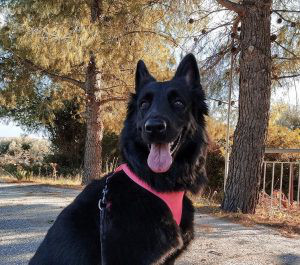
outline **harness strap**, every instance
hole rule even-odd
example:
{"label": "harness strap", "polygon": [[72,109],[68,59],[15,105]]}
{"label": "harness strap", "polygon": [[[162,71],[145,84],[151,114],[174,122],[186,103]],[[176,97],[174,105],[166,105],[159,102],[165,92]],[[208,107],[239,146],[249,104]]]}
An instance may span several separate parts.
{"label": "harness strap", "polygon": [[114,171],[117,172],[123,170],[130,179],[143,188],[147,190],[158,197],[162,200],[163,200],[170,210],[173,216],[173,219],[176,221],[177,225],[180,225],[182,214],[182,205],[184,193],[184,191],[174,192],[159,192],[155,190],[145,182],[141,179],[133,172],[131,170],[128,166],[127,164],[122,164]]}
{"label": "harness strap", "polygon": [[106,265],[107,263],[105,259],[105,255],[102,254],[105,252],[105,247],[106,247],[104,243],[106,238],[106,233],[105,229],[106,221],[106,213],[107,201],[108,185],[111,178],[114,174],[112,174],[106,178],[106,182],[104,188],[102,192],[102,198],[99,200],[98,205],[98,206],[100,210],[100,237],[101,257],[101,265]]}

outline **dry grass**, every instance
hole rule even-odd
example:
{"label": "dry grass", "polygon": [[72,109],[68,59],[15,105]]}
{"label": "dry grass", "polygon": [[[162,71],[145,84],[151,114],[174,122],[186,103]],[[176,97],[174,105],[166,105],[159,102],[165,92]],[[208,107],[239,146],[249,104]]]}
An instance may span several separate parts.
{"label": "dry grass", "polygon": [[1,176],[0,178],[0,182],[11,183],[32,183],[43,184],[56,187],[67,188],[82,189],[83,187],[81,184],[81,176],[69,177],[59,177],[55,178],[47,177],[35,177],[37,176],[32,177],[32,175],[29,179],[23,180],[17,180],[17,179],[10,176]]}
{"label": "dry grass", "polygon": [[10,176],[9,176],[3,175],[5,176],[0,176],[0,184],[1,182],[6,183],[13,183],[17,180],[16,179]]}
{"label": "dry grass", "polygon": [[209,201],[206,199],[201,199],[194,203],[198,211],[201,213],[209,214],[219,218],[223,218],[230,221],[241,224],[245,226],[252,226],[257,224],[267,226],[275,229],[280,232],[283,236],[290,237],[300,237],[300,208],[295,206],[289,209],[283,208],[284,209],[266,207],[259,204],[254,215],[249,214],[235,213],[231,213],[225,212],[220,209],[220,204]]}
{"label": "dry grass", "polygon": [[32,181],[36,183],[43,184],[60,187],[69,188],[82,188],[81,181],[82,180],[81,176],[76,176],[74,177],[59,177],[55,179],[48,177],[34,177],[30,179]]}

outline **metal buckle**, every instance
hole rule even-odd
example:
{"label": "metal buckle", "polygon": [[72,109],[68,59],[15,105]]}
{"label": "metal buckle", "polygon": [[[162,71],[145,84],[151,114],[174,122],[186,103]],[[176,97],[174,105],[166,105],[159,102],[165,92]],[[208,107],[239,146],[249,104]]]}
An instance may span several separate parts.
{"label": "metal buckle", "polygon": [[98,203],[98,207],[101,211],[106,208],[107,203],[107,199],[106,196],[107,198],[108,188],[108,183],[111,176],[109,176],[108,178],[107,176],[106,182],[104,188],[102,192],[102,197],[99,201]]}
{"label": "metal buckle", "polygon": [[108,190],[106,186],[105,187],[102,192],[103,195],[101,199],[99,200],[98,205],[99,209],[102,210],[105,208],[106,208],[107,203],[106,196],[108,192]]}

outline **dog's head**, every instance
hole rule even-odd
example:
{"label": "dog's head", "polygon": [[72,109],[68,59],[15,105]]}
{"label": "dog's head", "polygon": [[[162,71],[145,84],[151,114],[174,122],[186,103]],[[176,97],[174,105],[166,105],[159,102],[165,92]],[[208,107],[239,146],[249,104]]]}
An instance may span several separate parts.
{"label": "dog's head", "polygon": [[[170,81],[162,82],[157,82],[151,75],[147,69],[143,61],[139,61],[137,65],[136,76],[136,93],[133,95],[128,107],[128,114],[122,134],[121,148],[125,160],[139,176],[144,178],[151,185],[158,189],[162,190],[187,189],[188,183],[183,183],[181,176],[176,176],[181,173],[187,177],[196,178],[197,166],[199,171],[200,156],[203,156],[203,147],[206,146],[204,129],[205,123],[204,117],[207,113],[207,106],[205,102],[205,95],[200,83],[200,77],[195,57],[190,53],[181,62],[174,76]],[[165,178],[164,184],[154,178]]]}

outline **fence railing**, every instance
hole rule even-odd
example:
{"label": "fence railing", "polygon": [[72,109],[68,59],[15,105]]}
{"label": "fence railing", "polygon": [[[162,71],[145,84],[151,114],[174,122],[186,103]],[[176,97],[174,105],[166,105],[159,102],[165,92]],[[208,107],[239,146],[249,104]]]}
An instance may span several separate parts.
{"label": "fence railing", "polygon": [[262,190],[265,195],[269,196],[270,202],[270,207],[276,206],[288,208],[295,206],[296,203],[299,208],[300,204],[300,161],[295,162],[267,161],[263,161],[263,167]]}

